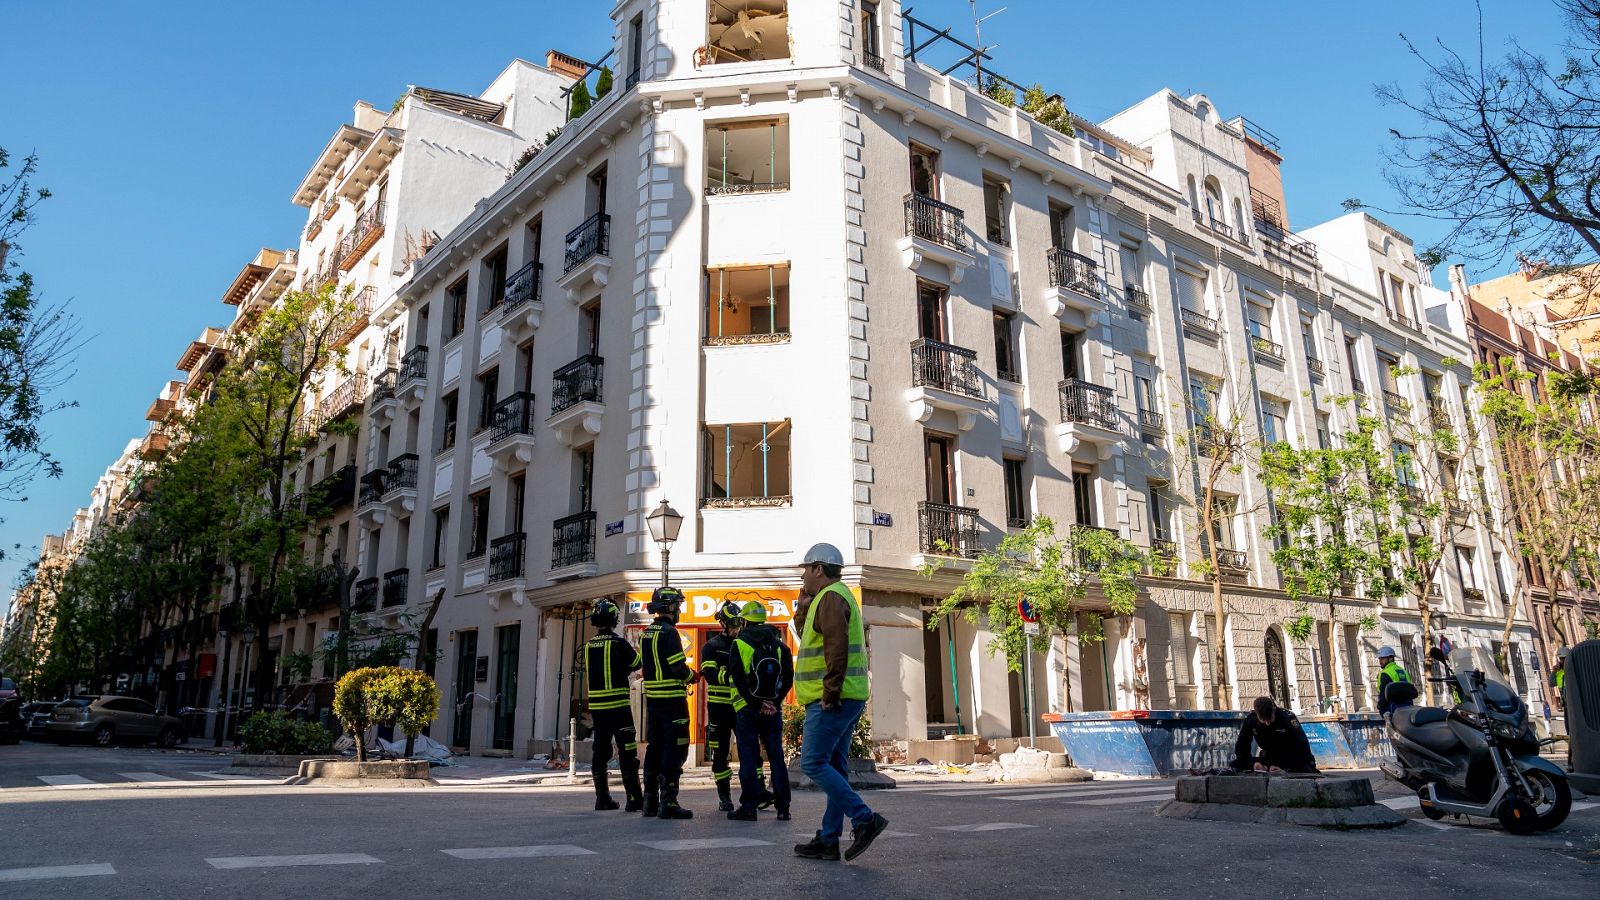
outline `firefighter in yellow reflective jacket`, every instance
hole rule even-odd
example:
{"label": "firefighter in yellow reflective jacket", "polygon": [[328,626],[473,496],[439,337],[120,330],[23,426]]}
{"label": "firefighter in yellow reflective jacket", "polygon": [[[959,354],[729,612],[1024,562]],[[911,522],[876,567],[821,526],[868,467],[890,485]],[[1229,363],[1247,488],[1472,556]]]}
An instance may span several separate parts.
{"label": "firefighter in yellow reflective jacket", "polygon": [[[786,762],[783,752],[783,724],[780,705],[794,683],[794,666],[791,652],[775,629],[766,624],[767,610],[761,601],[749,601],[741,611],[741,621],[730,658],[740,762],[741,791],[739,808],[727,815],[730,820],[756,821],[758,809],[776,803],[778,821],[789,821],[791,795]],[[766,790],[758,773],[763,748],[772,767],[772,791]]]}
{"label": "firefighter in yellow reflective jacket", "polygon": [[686,656],[676,626],[684,599],[681,592],[669,586],[654,590],[648,609],[655,617],[642,635],[640,648],[643,664],[647,736],[647,748],[644,761],[644,794],[643,815],[666,819],[690,819],[694,814],[678,805],[679,781],[688,752],[689,735],[688,687],[700,678],[686,663]]}
{"label": "firefighter in yellow reflective jacket", "polygon": [[739,618],[739,606],[725,601],[714,615],[723,631],[708,638],[702,646],[699,672],[706,691],[707,728],[706,735],[707,751],[710,755],[713,775],[719,799],[719,810],[726,812],[734,810],[731,798],[732,771],[729,762],[735,715],[730,677],[730,653],[732,649],[732,631]]}
{"label": "firefighter in yellow reflective jacket", "polygon": [[620,610],[610,599],[598,599],[594,604],[589,620],[599,633],[584,646],[584,666],[587,678],[588,706],[593,724],[591,769],[596,795],[596,810],[615,810],[619,806],[610,796],[608,781],[608,768],[614,742],[618,752],[622,781],[626,795],[626,811],[638,812],[643,808],[643,794],[640,785],[635,726],[630,705],[629,677],[642,667],[642,658],[636,649],[614,631],[619,622]]}

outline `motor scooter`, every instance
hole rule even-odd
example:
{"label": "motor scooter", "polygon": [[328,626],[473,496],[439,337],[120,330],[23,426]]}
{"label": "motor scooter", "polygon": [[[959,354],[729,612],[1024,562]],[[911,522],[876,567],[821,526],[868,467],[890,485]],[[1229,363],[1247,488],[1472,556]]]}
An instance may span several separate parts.
{"label": "motor scooter", "polygon": [[1432,648],[1428,655],[1446,674],[1429,680],[1449,688],[1455,700],[1453,708],[1413,706],[1419,690],[1410,682],[1392,683],[1385,688],[1385,699],[1396,705],[1388,716],[1388,734],[1396,757],[1379,765],[1389,778],[1417,791],[1422,814],[1435,822],[1448,814],[1496,818],[1510,833],[1522,835],[1557,828],[1571,811],[1571,791],[1564,771],[1538,754],[1541,743],[1529,724],[1526,704],[1513,690],[1476,669],[1455,673],[1441,648]]}

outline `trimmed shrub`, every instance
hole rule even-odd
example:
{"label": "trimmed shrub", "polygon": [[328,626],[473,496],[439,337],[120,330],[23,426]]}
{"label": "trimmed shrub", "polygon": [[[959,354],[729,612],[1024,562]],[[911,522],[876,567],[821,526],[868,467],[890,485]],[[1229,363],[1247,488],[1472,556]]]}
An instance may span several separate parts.
{"label": "trimmed shrub", "polygon": [[333,737],[320,723],[293,720],[282,711],[256,712],[239,727],[239,739],[242,753],[249,754],[284,755],[313,755],[331,752]]}
{"label": "trimmed shrub", "polygon": [[407,735],[406,756],[413,752],[415,736],[437,716],[441,701],[441,692],[432,678],[419,671],[397,667],[358,668],[344,675],[336,686],[333,711],[357,744],[357,761],[365,761],[365,732],[373,725],[393,725]]}

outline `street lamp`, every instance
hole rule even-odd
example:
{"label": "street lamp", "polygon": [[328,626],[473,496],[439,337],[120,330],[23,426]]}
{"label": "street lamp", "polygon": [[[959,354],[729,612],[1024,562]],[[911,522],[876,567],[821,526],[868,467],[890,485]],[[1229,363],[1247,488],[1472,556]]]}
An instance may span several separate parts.
{"label": "street lamp", "polygon": [[682,516],[669,506],[666,500],[662,499],[659,505],[645,518],[652,538],[661,549],[662,557],[661,571],[662,575],[661,585],[667,587],[668,581],[670,547],[677,540],[682,522]]}
{"label": "street lamp", "polygon": [[228,707],[231,702],[231,690],[229,686],[231,645],[230,634],[226,629],[219,629],[218,634],[222,639],[224,647],[220,684],[217,694],[219,709],[215,722],[214,747],[221,747],[228,723]]}
{"label": "street lamp", "polygon": [[239,701],[239,719],[243,718],[244,706],[250,673],[249,663],[251,646],[256,638],[256,630],[253,625],[246,624],[241,633],[241,642],[242,646],[241,655]]}

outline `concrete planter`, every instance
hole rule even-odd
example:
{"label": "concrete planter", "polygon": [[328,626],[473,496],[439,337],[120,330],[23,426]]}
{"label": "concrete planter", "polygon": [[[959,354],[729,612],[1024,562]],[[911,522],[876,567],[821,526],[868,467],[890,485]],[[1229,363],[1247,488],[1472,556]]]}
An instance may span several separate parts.
{"label": "concrete planter", "polygon": [[429,786],[435,784],[430,775],[428,762],[424,760],[384,760],[363,762],[325,759],[307,759],[300,764],[298,776],[292,783],[301,784],[329,783],[384,787],[400,787]]}
{"label": "concrete planter", "polygon": [[[857,790],[891,789],[897,787],[897,783],[890,777],[877,771],[875,762],[870,759],[852,758],[848,760],[850,785]],[[819,790],[815,783],[802,772],[800,756],[789,760],[788,769],[792,790]]]}
{"label": "concrete planter", "polygon": [[1223,822],[1301,825],[1340,829],[1390,828],[1405,824],[1405,816],[1375,802],[1371,783],[1366,778],[1350,776],[1281,775],[1244,774],[1224,776],[1188,776],[1177,779],[1174,798],[1155,811],[1158,816]]}

